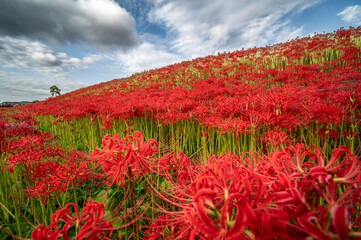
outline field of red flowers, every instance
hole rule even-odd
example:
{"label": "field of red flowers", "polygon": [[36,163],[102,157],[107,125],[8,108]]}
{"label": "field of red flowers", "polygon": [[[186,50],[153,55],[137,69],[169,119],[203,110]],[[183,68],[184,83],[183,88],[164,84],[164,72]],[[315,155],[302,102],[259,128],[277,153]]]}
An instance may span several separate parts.
{"label": "field of red flowers", "polygon": [[361,26],[293,40],[285,43],[204,57],[96,85],[33,104],[0,110],[0,239],[125,239],[361,239],[361,90]]}

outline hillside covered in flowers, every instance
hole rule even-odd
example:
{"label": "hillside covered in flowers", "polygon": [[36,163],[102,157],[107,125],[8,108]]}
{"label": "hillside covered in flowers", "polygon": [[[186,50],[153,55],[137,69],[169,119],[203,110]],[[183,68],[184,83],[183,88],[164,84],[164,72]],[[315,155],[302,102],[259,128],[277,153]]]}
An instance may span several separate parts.
{"label": "hillside covered in flowers", "polygon": [[361,239],[361,151],[360,147],[361,115],[361,26],[297,39],[270,46],[249,49],[199,58],[95,85],[29,105],[0,110],[0,226],[3,230],[0,236],[39,239],[280,239]]}

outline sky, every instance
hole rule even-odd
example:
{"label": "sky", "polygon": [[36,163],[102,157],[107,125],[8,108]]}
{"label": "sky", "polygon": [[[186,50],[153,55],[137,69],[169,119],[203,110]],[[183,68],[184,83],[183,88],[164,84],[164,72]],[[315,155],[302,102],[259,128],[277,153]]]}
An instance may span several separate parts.
{"label": "sky", "polygon": [[357,26],[361,25],[361,0],[195,0],[0,0],[0,102],[11,101],[26,101],[43,100],[51,96],[50,86],[55,85],[60,89],[62,94],[84,87],[118,78],[128,77],[135,73],[162,67],[183,61],[218,53],[269,45],[316,33],[331,32],[342,27]]}

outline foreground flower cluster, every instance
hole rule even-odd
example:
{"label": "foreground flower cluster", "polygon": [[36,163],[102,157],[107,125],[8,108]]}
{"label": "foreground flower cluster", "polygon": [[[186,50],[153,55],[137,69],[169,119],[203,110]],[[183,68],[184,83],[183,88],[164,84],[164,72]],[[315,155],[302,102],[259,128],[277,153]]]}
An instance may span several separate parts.
{"label": "foreground flower cluster", "polygon": [[[28,189],[20,189],[31,198],[38,197],[44,206],[51,204],[51,199],[58,199],[71,188],[75,188],[87,181],[94,180],[97,184],[89,187],[106,186],[106,193],[115,187],[128,193],[114,207],[97,201],[84,199],[83,206],[73,202],[55,208],[48,224],[41,224],[33,230],[31,235],[33,239],[70,239],[69,234],[79,239],[110,239],[114,232],[124,228],[131,228],[132,236],[148,239],[302,239],[308,238],[321,239],[361,239],[361,160],[343,145],[334,149],[331,157],[327,160],[319,148],[311,145],[297,144],[282,147],[273,143],[273,152],[262,157],[255,152],[245,153],[240,157],[229,153],[218,156],[211,156],[206,163],[191,161],[185,154],[172,152],[156,157],[158,143],[153,140],[145,141],[143,133],[137,132],[122,139],[117,135],[103,137],[102,148],[95,150],[91,156],[74,152],[67,152],[52,144],[51,135],[38,133],[29,123],[7,124],[0,126],[7,131],[23,132],[23,137],[6,141],[1,150],[7,157],[2,165],[6,167],[3,171],[15,172],[21,169],[20,176],[27,177]],[[145,186],[142,193],[137,192],[140,183]],[[131,213],[126,213],[125,208],[132,208]],[[54,157],[65,159],[54,161]],[[106,202],[107,194],[101,199]]]}
{"label": "foreground flower cluster", "polygon": [[[310,237],[317,239],[345,239],[361,237],[361,217],[360,213],[361,181],[361,161],[346,148],[342,146],[334,150],[331,159],[325,159],[319,148],[298,144],[275,152],[268,156],[261,158],[256,154],[246,154],[241,158],[231,154],[211,157],[207,165],[198,170],[196,175],[193,168],[188,168],[188,176],[193,175],[185,181],[168,181],[169,187],[165,189],[155,189],[158,197],[176,207],[177,212],[163,207],[160,211],[164,214],[151,226],[149,239],[179,238],[187,239],[303,239]],[[166,172],[166,179],[174,179]]]}

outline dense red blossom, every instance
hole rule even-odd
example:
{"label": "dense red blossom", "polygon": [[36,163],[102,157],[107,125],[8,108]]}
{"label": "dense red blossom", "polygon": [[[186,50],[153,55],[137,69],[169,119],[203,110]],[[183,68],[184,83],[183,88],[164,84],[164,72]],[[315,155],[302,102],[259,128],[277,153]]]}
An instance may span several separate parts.
{"label": "dense red blossom", "polygon": [[161,188],[155,190],[155,194],[161,199],[175,206],[179,210],[173,211],[165,209],[159,209],[165,215],[153,223],[152,230],[147,231],[149,239],[170,239],[176,235],[181,239],[272,239],[276,238],[287,239],[304,239],[308,237],[313,237],[317,239],[332,239],[336,236],[340,239],[346,239],[353,234],[358,237],[360,229],[360,206],[361,188],[360,159],[343,146],[335,149],[332,156],[327,160],[320,149],[311,145],[295,144],[276,151],[266,159],[260,159],[259,155],[252,153],[246,154],[243,159],[230,154],[210,158],[207,165],[194,176],[188,185],[178,185],[168,177],[168,184],[172,187],[167,189]]}
{"label": "dense red blossom", "polygon": [[103,151],[97,150],[94,151],[92,157],[103,170],[109,179],[107,182],[108,186],[121,183],[124,189],[126,184],[124,180],[128,179],[132,181],[135,175],[138,179],[145,173],[149,173],[150,169],[148,158],[154,155],[158,145],[156,141],[152,140],[144,141],[144,136],[141,132],[137,131],[133,135],[128,135],[123,139],[119,139],[119,134],[112,137],[108,135],[104,137],[102,143],[103,147]]}
{"label": "dense red blossom", "polygon": [[342,29],[332,34],[320,34],[270,46],[220,54],[216,56],[209,56],[134,75],[126,79],[118,79],[86,88],[35,104],[18,107],[23,113],[9,115],[17,119],[28,119],[35,115],[52,115],[64,120],[68,120],[85,117],[102,119],[102,129],[108,129],[116,119],[124,120],[135,117],[144,117],[153,118],[167,124],[185,120],[193,120],[210,127],[220,128],[225,132],[245,132],[258,126],[270,126],[286,128],[302,127],[313,123],[330,125],[352,120],[359,111],[361,104],[361,62],[360,47],[357,42],[361,32],[361,27],[356,28]]}
{"label": "dense red blossom", "polygon": [[46,227],[41,225],[32,232],[32,237],[34,240],[51,239],[57,239],[60,237],[65,240],[69,240],[68,231],[74,226],[77,230],[76,239],[86,239],[90,240],[103,239],[109,239],[108,237],[110,233],[114,229],[109,217],[105,215],[105,209],[103,204],[95,201],[90,201],[86,203],[81,212],[76,204],[72,203],[65,205],[65,207],[59,210],[51,216],[52,223]]}
{"label": "dense red blossom", "polygon": [[[42,203],[45,204],[46,200],[49,196],[55,197],[64,192],[71,186],[73,187],[81,183],[86,179],[95,179],[99,178],[96,174],[91,171],[89,158],[86,154],[76,151],[68,151],[61,148],[53,140],[54,136],[49,133],[40,133],[30,124],[22,122],[18,124],[14,123],[6,126],[11,126],[11,134],[19,134],[17,139],[10,139],[3,144],[1,151],[8,154],[8,158],[4,162],[12,173],[17,168],[19,173],[23,174],[26,179],[32,183],[28,189],[23,189],[29,192],[29,197],[38,197],[42,199]],[[7,138],[14,136],[10,135]]]}

